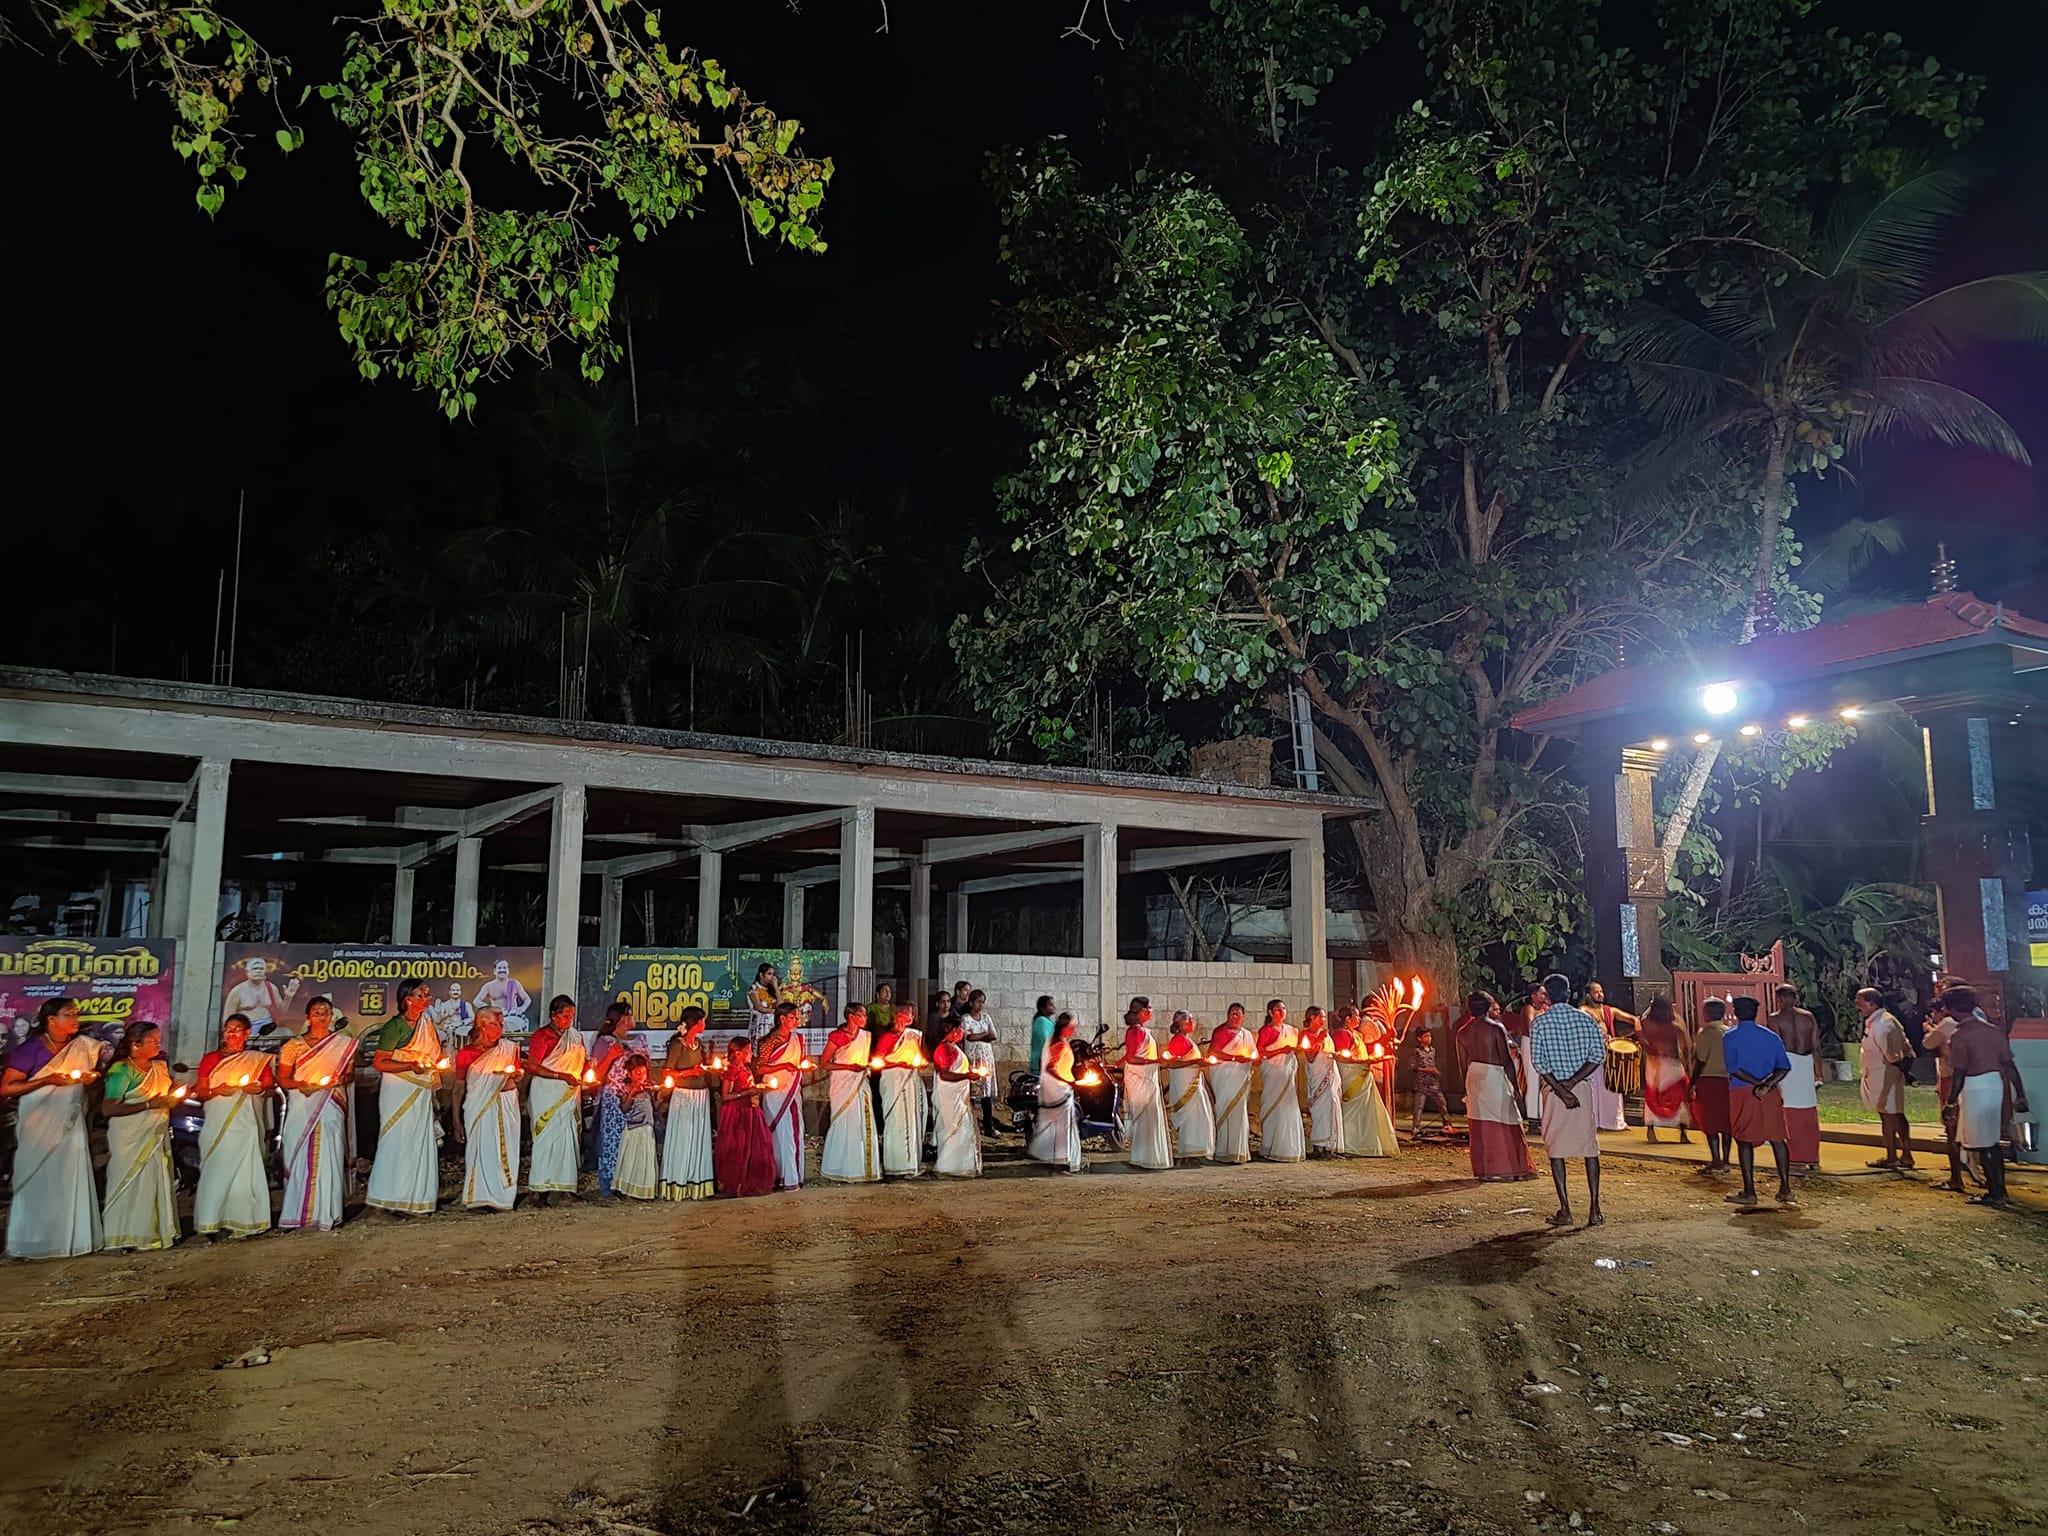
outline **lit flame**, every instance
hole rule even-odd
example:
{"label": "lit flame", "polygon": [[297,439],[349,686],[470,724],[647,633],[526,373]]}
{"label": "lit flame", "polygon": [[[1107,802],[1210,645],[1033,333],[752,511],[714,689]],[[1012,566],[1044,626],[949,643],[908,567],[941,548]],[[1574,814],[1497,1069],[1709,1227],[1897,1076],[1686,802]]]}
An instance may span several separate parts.
{"label": "lit flame", "polygon": [[663,1085],[665,1089],[673,1089],[675,1085],[674,1075],[670,1074],[665,1074],[663,1080]]}
{"label": "lit flame", "polygon": [[174,1087],[171,1096],[174,1099],[184,1099],[186,1092],[186,1088],[182,1085]]}
{"label": "lit flame", "polygon": [[597,1078],[594,1069],[586,1069],[582,1081],[586,1084],[596,1084]]}
{"label": "lit flame", "polygon": [[72,1070],[69,1074],[70,1079],[74,1081],[80,1081],[84,1075],[81,1070]]}
{"label": "lit flame", "polygon": [[451,1063],[450,1058],[444,1056],[435,1063],[436,1070],[444,1070],[450,1067]]}
{"label": "lit flame", "polygon": [[[245,1074],[238,1079],[238,1086],[245,1087],[250,1085],[251,1081],[251,1077]],[[75,1071],[72,1075],[75,1077],[80,1076]]]}
{"label": "lit flame", "polygon": [[1411,982],[1413,995],[1409,1005],[1413,1009],[1419,1010],[1425,994],[1425,988],[1423,980],[1418,974],[1411,978]]}
{"label": "lit flame", "polygon": [[1076,1080],[1080,1086],[1099,1086],[1103,1080],[1100,1074],[1092,1068]]}
{"label": "lit flame", "polygon": [[799,1061],[798,1068],[801,1071],[806,1071],[815,1070],[817,1064],[812,1060],[807,1057]]}
{"label": "lit flame", "polygon": [[319,1080],[318,1085],[323,1087],[332,1085],[333,1080],[332,1076],[325,1076]]}

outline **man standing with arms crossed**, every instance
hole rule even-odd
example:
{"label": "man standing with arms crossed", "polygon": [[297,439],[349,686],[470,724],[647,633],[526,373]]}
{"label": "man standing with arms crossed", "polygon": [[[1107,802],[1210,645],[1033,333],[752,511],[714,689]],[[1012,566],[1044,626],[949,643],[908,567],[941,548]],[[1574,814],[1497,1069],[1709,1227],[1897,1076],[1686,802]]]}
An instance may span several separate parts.
{"label": "man standing with arms crossed", "polygon": [[1547,1222],[1552,1227],[1570,1226],[1567,1162],[1574,1157],[1584,1159],[1589,1192],[1588,1228],[1601,1225],[1599,1145],[1593,1093],[1586,1080],[1604,1068],[1607,1038],[1595,1017],[1572,1005],[1569,979],[1555,973],[1546,977],[1531,1000],[1536,1012],[1531,1024],[1531,1057],[1542,1084],[1542,1134],[1559,1202],[1559,1209]]}

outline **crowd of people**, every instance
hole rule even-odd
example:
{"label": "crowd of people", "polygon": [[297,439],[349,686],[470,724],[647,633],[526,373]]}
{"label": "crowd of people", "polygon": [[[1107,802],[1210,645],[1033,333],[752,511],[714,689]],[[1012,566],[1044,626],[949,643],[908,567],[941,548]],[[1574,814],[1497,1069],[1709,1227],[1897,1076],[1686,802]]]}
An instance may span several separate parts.
{"label": "crowd of people", "polygon": [[[19,1112],[6,1252],[23,1259],[169,1247],[180,1239],[169,1120],[182,1101],[202,1106],[193,1230],[217,1238],[339,1226],[359,1166],[354,1088],[364,1048],[376,1086],[376,1134],[363,1205],[390,1218],[427,1216],[440,1206],[443,1145],[462,1154],[459,1205],[483,1212],[577,1200],[587,1172],[600,1199],[684,1201],[798,1190],[806,1178],[805,1086],[823,1083],[822,1180],[842,1184],[982,1173],[983,1142],[997,1137],[996,1032],[983,994],[961,983],[924,1022],[881,987],[872,1004],[851,1004],[812,1060],[794,1002],[767,1003],[756,1031],[710,1042],[703,1009],[686,1009],[658,1064],[622,1001],[589,1034],[577,1027],[575,1000],[559,995],[521,1048],[496,1003],[478,1000],[465,1038],[449,1039],[424,982],[400,987],[397,1014],[380,1025],[348,1027],[325,996],[306,1003],[302,1028],[274,1053],[250,1048],[250,1019],[234,1012],[187,1082],[175,1081],[155,1023],[130,1025],[105,1062],[69,999],[50,998],[0,1074],[0,1092]],[[1535,1179],[1528,1132],[1539,1128],[1559,1201],[1551,1225],[1573,1224],[1569,1163],[1584,1163],[1587,1225],[1600,1224],[1599,1132],[1617,1128],[1631,1083],[1641,1091],[1646,1133],[1699,1131],[1707,1140],[1706,1173],[1740,1172],[1731,1202],[1755,1207],[1757,1151],[1770,1149],[1780,1204],[1794,1204],[1793,1169],[1819,1163],[1820,1028],[1788,986],[1768,1016],[1748,997],[1706,1002],[1697,1026],[1682,1025],[1665,998],[1630,1016],[1554,974],[1511,1014],[1486,992],[1471,993],[1450,1035],[1463,1073],[1469,1158],[1476,1179]],[[1118,1042],[1077,1040],[1077,1020],[1040,998],[1026,1068],[1008,1103],[1030,1159],[1078,1173],[1086,1136],[1110,1134],[1134,1168],[1397,1155],[1392,1066],[1409,1062],[1417,1134],[1426,1108],[1450,1124],[1434,1029],[1414,1014],[1399,1029],[1379,1010],[1307,1008],[1298,1027],[1277,998],[1255,1031],[1240,1003],[1208,1034],[1183,1010],[1157,1035],[1149,998],[1133,998]],[[1946,986],[1926,1042],[1938,1055],[1953,1188],[1978,1164],[1991,1202],[2006,1198],[2002,1148],[2025,1098],[2009,1046],[1965,985]],[[1882,1117],[1886,1167],[1912,1167],[1902,1095],[1910,1044],[1875,992],[1860,993],[1864,1101]],[[95,1109],[106,1125],[106,1174],[97,1180],[87,1127]],[[282,1203],[274,1213],[269,1151],[281,1161]],[[1113,1081],[1112,1110],[1089,1109]]]}

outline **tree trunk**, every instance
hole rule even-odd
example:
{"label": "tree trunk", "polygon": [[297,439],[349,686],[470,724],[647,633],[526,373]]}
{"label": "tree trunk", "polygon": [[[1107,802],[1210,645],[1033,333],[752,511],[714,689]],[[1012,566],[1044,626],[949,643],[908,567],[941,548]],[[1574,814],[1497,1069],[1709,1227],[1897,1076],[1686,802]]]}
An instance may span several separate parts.
{"label": "tree trunk", "polygon": [[1759,545],[1749,613],[1745,620],[1740,639],[1746,644],[1759,633],[1776,632],[1774,593],[1775,560],[1784,518],[1786,469],[1790,436],[1790,423],[1782,418],[1773,421],[1769,430]]}
{"label": "tree trunk", "polygon": [[1461,977],[1457,944],[1435,908],[1433,887],[1427,869],[1419,868],[1389,819],[1383,815],[1351,822],[1392,964],[1403,978],[1420,974],[1429,990],[1429,1005],[1449,1004],[1460,995]]}

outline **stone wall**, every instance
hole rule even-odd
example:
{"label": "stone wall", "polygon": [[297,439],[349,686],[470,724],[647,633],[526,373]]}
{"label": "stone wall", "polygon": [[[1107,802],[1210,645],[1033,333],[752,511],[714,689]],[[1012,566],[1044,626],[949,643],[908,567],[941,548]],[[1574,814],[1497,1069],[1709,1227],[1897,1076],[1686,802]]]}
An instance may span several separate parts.
{"label": "stone wall", "polygon": [[[1141,994],[1152,1000],[1155,1030],[1164,1033],[1176,1008],[1192,1011],[1206,1029],[1220,1023],[1230,1002],[1244,1002],[1255,1025],[1268,998],[1281,997],[1297,1020],[1312,998],[1308,966],[1249,962],[1118,961],[1115,965],[1119,999]],[[1092,1037],[1098,1021],[1093,1015],[1097,984],[1097,962],[1087,958],[945,953],[938,959],[941,984],[964,978],[987,994],[989,1011],[999,1030],[998,1055],[1004,1072],[1021,1066],[1028,1051],[1030,1025],[1037,997],[1051,993],[1057,1010],[1073,1011],[1081,1022],[1080,1034]],[[1120,1020],[1111,1020],[1112,1039],[1117,1036]]]}

